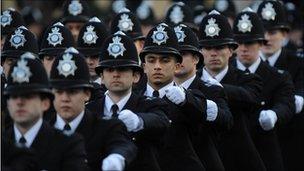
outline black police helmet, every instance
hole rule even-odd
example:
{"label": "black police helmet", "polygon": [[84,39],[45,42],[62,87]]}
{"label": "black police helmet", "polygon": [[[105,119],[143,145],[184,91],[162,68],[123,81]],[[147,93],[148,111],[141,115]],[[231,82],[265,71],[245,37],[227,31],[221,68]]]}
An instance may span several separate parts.
{"label": "black police helmet", "polygon": [[77,48],[85,57],[90,56],[96,56],[100,55],[101,51],[101,47],[103,43],[108,36],[110,36],[110,33],[107,27],[104,22],[103,22],[96,17],[92,17],[81,29],[78,38],[77,44]]}
{"label": "black police helmet", "polygon": [[234,40],[233,33],[231,28],[226,17],[222,15],[218,12],[214,10],[204,17],[200,26],[199,37],[199,42],[201,47],[212,47],[217,46],[228,45],[235,49],[239,46],[237,44]]}
{"label": "black police helmet", "polygon": [[20,13],[14,9],[13,8],[9,8],[9,9],[3,11],[0,18],[1,26],[1,36],[6,35],[8,34],[20,26],[25,25],[24,21]]}
{"label": "black police helmet", "polygon": [[132,39],[124,34],[124,33],[120,31],[112,35],[106,39],[102,47],[102,51],[99,65],[95,68],[96,73],[99,75],[105,67],[106,68],[114,68],[125,67],[129,67],[137,71],[142,72],[142,68],[140,67],[139,62],[137,51]]}
{"label": "black police helmet", "polygon": [[63,52],[64,51],[69,47],[73,46],[74,44],[74,40],[72,34],[69,29],[66,28],[62,23],[58,22],[48,28],[45,32],[43,36],[39,56],[42,57],[46,55],[51,56],[56,56]]}
{"label": "black police helmet", "polygon": [[85,60],[84,56],[80,53],[73,47],[70,47],[61,54],[57,56],[52,66],[52,68],[50,74],[50,78],[51,86],[54,88],[58,89],[79,88],[87,88],[92,89],[93,87],[91,83],[90,82],[90,78],[89,69]]}
{"label": "black police helmet", "polygon": [[84,0],[67,0],[63,6],[63,10],[64,12],[63,17],[61,20],[62,23],[65,24],[69,22],[80,22],[84,23],[88,21],[88,20],[91,15],[88,3]]}
{"label": "black police helmet", "polygon": [[52,99],[53,95],[50,88],[50,87],[47,74],[40,60],[36,59],[34,54],[27,52],[20,56],[16,63],[11,67],[9,72],[7,81],[7,85],[4,90],[4,95],[19,95],[35,93],[43,93],[49,95]]}
{"label": "black police helmet", "polygon": [[142,62],[144,62],[144,58],[147,53],[153,53],[170,54],[174,55],[179,63],[183,62],[182,61],[182,56],[180,55],[178,41],[175,33],[174,30],[164,23],[160,23],[149,31],[145,40],[145,43],[143,49],[140,54],[140,58]]}

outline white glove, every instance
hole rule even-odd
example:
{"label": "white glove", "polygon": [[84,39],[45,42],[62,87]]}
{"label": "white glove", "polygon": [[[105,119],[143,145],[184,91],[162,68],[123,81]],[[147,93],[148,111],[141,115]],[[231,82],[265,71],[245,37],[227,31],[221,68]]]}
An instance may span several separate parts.
{"label": "white glove", "polygon": [[111,154],[107,156],[102,162],[102,170],[105,171],[120,171],[124,170],[125,164],[125,159],[122,155],[118,154]]}
{"label": "white glove", "polygon": [[207,116],[206,120],[209,121],[213,121],[217,118],[218,112],[218,107],[216,103],[214,101],[210,100],[206,100],[207,102]]}
{"label": "white glove", "polygon": [[215,79],[211,77],[207,78],[209,79],[202,80],[205,81],[207,85],[213,85],[223,87],[221,83]]}
{"label": "white glove", "polygon": [[277,121],[277,116],[275,112],[271,110],[263,110],[260,112],[259,121],[259,122],[262,128],[266,131],[268,131],[274,128],[275,124]]}
{"label": "white glove", "polygon": [[141,120],[140,119],[136,114],[129,110],[124,110],[119,113],[118,118],[119,119],[124,123],[127,128],[128,131],[131,132],[129,131],[134,131],[134,132],[139,130],[143,128],[143,121]]}
{"label": "white glove", "polygon": [[173,86],[169,87],[169,88],[165,90],[165,94],[170,101],[178,105],[179,104],[180,104],[185,101],[186,97],[186,95],[184,89],[180,87],[176,86]]}
{"label": "white glove", "polygon": [[301,112],[303,108],[304,102],[303,97],[298,95],[295,95],[295,102],[296,112],[297,114]]}

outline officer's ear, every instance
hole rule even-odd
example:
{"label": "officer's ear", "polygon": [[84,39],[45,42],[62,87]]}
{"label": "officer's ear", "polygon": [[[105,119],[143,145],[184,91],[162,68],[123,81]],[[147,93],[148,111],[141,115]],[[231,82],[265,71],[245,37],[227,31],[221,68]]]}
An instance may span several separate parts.
{"label": "officer's ear", "polygon": [[84,89],[84,93],[86,96],[86,101],[90,101],[89,100],[91,96],[91,90],[89,89]]}
{"label": "officer's ear", "polygon": [[139,81],[141,76],[140,72],[136,71],[133,71],[133,83],[138,83],[138,81]]}
{"label": "officer's ear", "polygon": [[51,103],[49,98],[47,97],[41,96],[41,103],[43,112],[47,111],[50,107],[50,105]]}
{"label": "officer's ear", "polygon": [[102,70],[99,75],[101,79],[101,82],[104,82],[103,70]]}

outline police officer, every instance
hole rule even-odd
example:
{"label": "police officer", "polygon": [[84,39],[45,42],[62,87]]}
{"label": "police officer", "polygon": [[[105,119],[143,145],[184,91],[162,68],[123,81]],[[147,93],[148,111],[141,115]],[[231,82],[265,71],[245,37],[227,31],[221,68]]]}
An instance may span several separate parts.
{"label": "police officer", "polygon": [[234,119],[234,124],[231,130],[223,133],[221,140],[219,142],[219,150],[224,166],[226,170],[265,170],[264,164],[260,157],[258,152],[254,145],[248,129],[248,117],[252,114],[252,110],[258,105],[262,86],[261,80],[256,76],[252,74],[247,74],[244,72],[239,70],[228,64],[229,58],[232,56],[233,50],[237,48],[237,45],[233,38],[233,33],[226,17],[225,17],[218,12],[214,10],[203,18],[200,28],[200,32],[201,36],[199,41],[204,59],[205,67],[198,73],[203,80],[210,77],[214,78],[222,84],[228,96],[228,104]]}
{"label": "police officer", "polygon": [[0,16],[1,28],[1,50],[2,48],[4,43],[7,35],[12,31],[19,27],[20,26],[25,25],[24,21],[20,13],[13,8],[9,8],[9,9],[2,11],[1,18]]}
{"label": "police officer", "polygon": [[180,69],[175,74],[174,80],[177,84],[181,86],[185,89],[198,90],[206,96],[207,106],[207,115],[206,120],[201,126],[197,135],[193,135],[192,141],[195,149],[202,162],[206,168],[206,170],[225,170],[217,150],[216,146],[216,142],[215,138],[217,133],[215,132],[213,128],[228,130],[232,127],[233,121],[232,115],[228,107],[227,100],[224,90],[221,84],[214,79],[210,78],[207,80],[202,81],[196,74],[197,65],[202,65],[203,57],[199,50],[199,43],[195,33],[190,28],[183,24],[179,24],[173,28],[177,37],[180,49],[179,50],[183,58]]}
{"label": "police officer", "polygon": [[304,78],[303,64],[304,60],[300,56],[286,48],[282,47],[283,41],[287,36],[288,31],[290,29],[287,22],[286,15],[283,5],[277,1],[265,1],[260,4],[257,12],[261,19],[266,30],[265,35],[267,42],[262,48],[262,52],[261,55],[263,60],[269,63],[270,66],[273,66],[279,69],[287,71],[291,74],[296,90],[295,101],[296,113],[300,113],[303,109],[304,102],[303,98],[304,94],[304,84],[303,86]]}
{"label": "police officer", "polygon": [[5,76],[8,77],[8,72],[17,59],[19,59],[22,54],[26,52],[30,52],[35,54],[36,56],[38,53],[38,45],[37,40],[34,35],[34,34],[29,31],[26,27],[22,26],[20,26],[9,34],[8,35],[6,40],[5,41],[1,54],[1,61],[3,68]]}
{"label": "police officer", "polygon": [[302,126],[304,122],[303,113],[304,99],[303,101],[304,93],[304,72],[303,68],[304,64],[303,54],[292,51],[286,47],[283,47],[283,42],[287,37],[288,32],[290,28],[289,28],[286,15],[285,10],[283,6],[280,2],[274,1],[265,1],[259,5],[258,14],[262,20],[264,26],[266,30],[265,35],[266,41],[267,39],[267,44],[262,47],[261,52],[262,50],[261,56],[264,61],[268,61],[269,65],[284,71],[288,71],[292,78],[296,91],[294,97],[295,113],[294,117],[288,125],[284,127],[279,127],[278,133],[280,142],[282,149],[284,160],[284,164],[286,165],[286,169],[291,170],[298,170],[298,168],[303,168],[303,161],[301,156],[303,153],[304,149],[302,145],[299,145],[304,143],[304,127]]}
{"label": "police officer", "polygon": [[162,170],[206,170],[200,161],[193,148],[190,137],[197,129],[199,124],[206,120],[207,103],[205,98],[201,96],[195,96],[193,92],[189,90],[185,90],[174,83],[174,74],[179,68],[182,61],[182,56],[180,55],[178,41],[174,31],[167,24],[161,23],[154,27],[147,35],[144,48],[140,55],[147,78],[147,83],[145,87],[143,87],[140,93],[147,96],[154,97],[159,97],[163,99],[168,103],[170,112],[168,116],[171,121],[171,126],[165,136],[164,145],[159,154],[159,162]]}
{"label": "police officer", "polygon": [[98,82],[96,83],[101,84],[101,82],[100,77],[96,74],[95,69],[99,63],[99,60],[101,52],[101,47],[105,39],[109,36],[110,36],[110,33],[105,23],[96,17],[93,17],[81,28],[78,39],[77,44],[77,49],[85,56],[87,65],[88,65],[91,79],[91,81]]}
{"label": "police officer", "polygon": [[283,163],[283,159],[281,153],[280,145],[279,145],[275,128],[290,121],[293,115],[294,107],[293,101],[294,87],[291,78],[287,73],[283,73],[268,65],[260,59],[259,52],[264,43],[267,43],[264,37],[264,30],[263,25],[257,14],[253,12],[250,8],[247,8],[240,13],[236,17],[233,29],[235,36],[235,40],[238,42],[239,46],[237,50],[237,58],[232,64],[239,69],[252,73],[258,74],[262,79],[264,85],[261,98],[261,107],[258,111],[256,116],[252,115],[251,120],[253,123],[253,138],[256,146],[263,160],[267,170],[284,170]]}
{"label": "police officer", "polygon": [[91,15],[88,3],[86,2],[88,1],[80,0],[68,0],[64,3],[63,8],[64,13],[60,21],[70,30],[73,36],[75,42],[76,42],[78,38],[79,32],[82,27],[89,19]]}
{"label": "police officer", "polygon": [[58,22],[53,25],[49,26],[45,32],[42,38],[42,42],[40,48],[39,57],[41,60],[47,72],[48,76],[50,75],[50,71],[53,63],[55,59],[55,57],[62,53],[69,47],[74,46],[74,42],[73,37],[71,33],[62,23]]}
{"label": "police officer", "polygon": [[87,168],[85,161],[85,152],[83,139],[78,136],[66,136],[59,131],[53,128],[46,122],[42,120],[43,114],[50,106],[51,101],[53,98],[49,84],[47,75],[40,61],[39,61],[30,53],[24,53],[12,67],[9,72],[7,86],[4,91],[4,95],[7,96],[7,104],[10,115],[14,122],[14,123],[8,130],[4,132],[5,138],[14,141],[19,146],[33,149],[38,161],[38,170],[86,170]]}
{"label": "police officer", "polygon": [[127,168],[127,170],[160,170],[160,169],[157,159],[157,149],[161,144],[162,137],[169,125],[169,121],[166,116],[167,110],[166,103],[159,99],[153,98],[149,98],[135,94],[132,90],[132,85],[138,81],[142,73],[142,69],[139,64],[137,51],[132,39],[127,36],[122,32],[119,32],[106,39],[102,47],[101,61],[96,68],[96,72],[101,78],[107,89],[104,96],[101,98],[88,104],[88,108],[99,117],[104,118],[115,118],[121,120],[125,125],[130,135],[138,148],[138,154],[134,161]]}
{"label": "police officer", "polygon": [[141,29],[141,25],[139,20],[134,13],[130,12],[130,10],[126,8],[123,8],[113,19],[111,23],[111,30],[112,34],[116,33],[117,31],[121,31],[125,33],[128,36],[132,38],[136,47],[138,53],[142,50],[144,43],[145,37],[144,37]]}
{"label": "police officer", "polygon": [[53,103],[57,113],[51,121],[52,125],[67,134],[78,133],[84,137],[86,150],[88,157],[88,164],[92,170],[100,170],[101,167],[104,170],[121,170],[132,161],[136,154],[136,148],[129,137],[126,129],[122,123],[115,120],[96,119],[98,117],[85,108],[85,104],[90,97],[93,86],[90,84],[89,69],[85,62],[85,57],[75,49],[71,47],[57,57],[56,58],[52,67],[50,78],[51,85],[55,96]]}
{"label": "police officer", "polygon": [[153,8],[151,6],[151,1],[142,1],[141,3],[136,10],[136,15],[139,20],[141,24],[141,28],[144,36],[146,36],[150,30],[151,29],[153,28],[156,23],[156,19]]}

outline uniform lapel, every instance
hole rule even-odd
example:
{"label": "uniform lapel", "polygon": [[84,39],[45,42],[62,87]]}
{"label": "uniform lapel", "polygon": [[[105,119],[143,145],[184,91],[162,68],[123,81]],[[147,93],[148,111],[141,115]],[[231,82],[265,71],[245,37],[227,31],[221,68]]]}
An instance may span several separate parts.
{"label": "uniform lapel", "polygon": [[39,156],[45,156],[47,152],[50,148],[49,149],[49,144],[52,140],[53,142],[53,133],[51,129],[53,129],[46,123],[44,121],[40,129],[31,146],[31,148],[35,149],[35,150]]}

